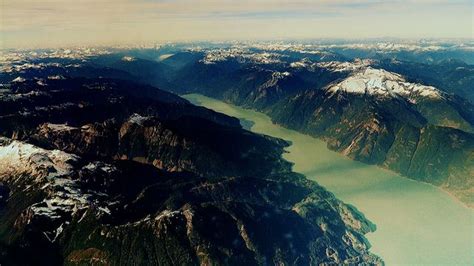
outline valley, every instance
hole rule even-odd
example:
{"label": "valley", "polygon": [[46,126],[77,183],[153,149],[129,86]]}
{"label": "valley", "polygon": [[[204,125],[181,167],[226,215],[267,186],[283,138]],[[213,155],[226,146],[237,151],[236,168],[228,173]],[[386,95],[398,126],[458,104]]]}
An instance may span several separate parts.
{"label": "valley", "polygon": [[371,251],[382,257],[387,265],[401,265],[414,264],[431,265],[435,264],[446,265],[471,265],[474,248],[472,240],[474,216],[474,211],[440,189],[427,184],[411,180],[379,167],[351,160],[338,153],[329,150],[324,142],[306,135],[273,124],[268,116],[261,113],[245,109],[197,94],[185,95],[191,102],[231,116],[253,122],[252,131],[288,140],[292,143],[283,157],[294,164],[293,170],[303,174],[309,179],[314,180],[346,202],[354,205],[376,224],[377,230],[367,235],[372,246]]}

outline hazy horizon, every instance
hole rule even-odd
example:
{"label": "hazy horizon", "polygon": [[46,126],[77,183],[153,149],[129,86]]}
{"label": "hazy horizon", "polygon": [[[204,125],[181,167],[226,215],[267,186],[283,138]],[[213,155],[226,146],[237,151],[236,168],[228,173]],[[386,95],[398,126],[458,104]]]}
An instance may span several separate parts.
{"label": "hazy horizon", "polygon": [[219,1],[213,0],[196,1],[186,0],[115,0],[81,0],[73,2],[65,0],[49,0],[38,2],[30,0],[1,0],[0,48],[29,47],[49,47],[73,45],[97,45],[126,44],[157,41],[155,42],[258,40],[331,39],[362,39],[385,38],[418,39],[473,39],[473,5],[472,1],[422,0],[417,1],[409,0],[379,1],[368,0],[356,1],[339,0],[333,1],[317,1],[309,0],[293,1],[273,0],[240,1],[228,0]]}

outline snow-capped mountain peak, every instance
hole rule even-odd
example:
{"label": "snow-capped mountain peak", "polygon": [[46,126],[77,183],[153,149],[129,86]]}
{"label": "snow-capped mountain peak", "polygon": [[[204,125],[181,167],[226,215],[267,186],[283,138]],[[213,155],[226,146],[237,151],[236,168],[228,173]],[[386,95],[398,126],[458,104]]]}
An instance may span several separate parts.
{"label": "snow-capped mountain peak", "polygon": [[434,87],[413,83],[406,81],[404,77],[396,73],[390,72],[383,69],[378,69],[370,67],[365,67],[360,70],[355,72],[345,79],[335,84],[328,87],[327,91],[334,93],[339,91],[343,91],[347,93],[358,94],[362,94],[385,97],[401,97],[406,98],[412,102],[416,102],[415,97],[423,97],[433,99],[439,99],[443,97],[443,93]]}

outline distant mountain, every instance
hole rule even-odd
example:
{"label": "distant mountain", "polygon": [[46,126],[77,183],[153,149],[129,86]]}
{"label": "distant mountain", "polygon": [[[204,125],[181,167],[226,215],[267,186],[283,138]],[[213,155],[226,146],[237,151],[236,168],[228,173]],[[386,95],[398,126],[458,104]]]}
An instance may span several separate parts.
{"label": "distant mountain", "polygon": [[60,79],[67,77],[72,77],[99,78],[103,77],[128,80],[137,80],[137,77],[133,76],[130,72],[125,71],[115,68],[100,66],[95,64],[86,63],[86,64],[73,61],[69,61],[62,63],[41,61],[36,63],[27,63],[19,65],[5,71],[0,72],[0,84],[8,84],[18,78],[22,79],[35,80],[44,82],[45,80]]}
{"label": "distant mountain", "polygon": [[368,58],[378,60],[389,60],[393,59],[417,63],[430,64],[435,64],[447,60],[461,60],[469,64],[474,64],[474,54],[472,48],[472,42],[468,42],[463,44],[445,43],[404,43],[379,42],[381,43],[349,43],[338,45],[329,45],[331,51],[345,57],[348,60],[352,60],[358,58]]}
{"label": "distant mountain", "polygon": [[188,265],[209,264],[298,264],[382,264],[381,260],[368,252],[369,244],[362,234],[375,230],[375,226],[354,208],[341,202],[320,186],[291,171],[291,164],[281,158],[286,141],[248,132],[240,127],[239,120],[191,104],[182,98],[152,87],[122,80],[99,78],[65,78],[44,80],[25,79],[14,82],[0,89],[0,207],[0,262],[7,264],[184,264]]}

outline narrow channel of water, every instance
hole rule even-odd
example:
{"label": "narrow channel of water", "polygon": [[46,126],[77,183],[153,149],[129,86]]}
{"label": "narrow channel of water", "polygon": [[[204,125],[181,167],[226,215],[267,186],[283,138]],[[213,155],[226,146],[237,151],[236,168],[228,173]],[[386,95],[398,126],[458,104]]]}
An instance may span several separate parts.
{"label": "narrow channel of water", "polygon": [[194,103],[243,120],[251,131],[276,137],[291,141],[292,145],[288,148],[284,158],[294,163],[294,171],[302,173],[308,178],[316,181],[333,193],[340,199],[357,207],[369,219],[377,225],[377,232],[366,235],[372,245],[371,251],[383,258],[387,265],[474,265],[474,210],[469,209],[443,191],[433,186],[408,179],[384,169],[354,161],[328,149],[323,141],[308,136],[273,124],[267,115],[235,106],[197,94],[183,96]]}

